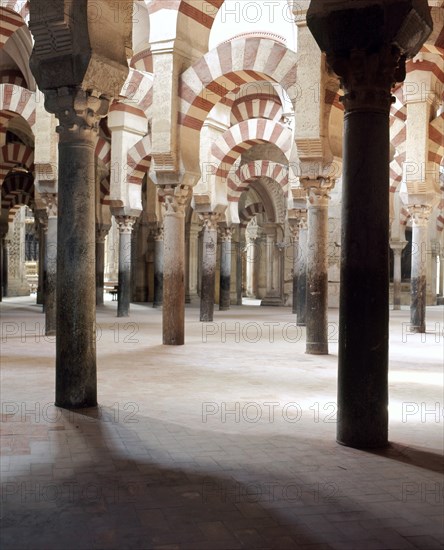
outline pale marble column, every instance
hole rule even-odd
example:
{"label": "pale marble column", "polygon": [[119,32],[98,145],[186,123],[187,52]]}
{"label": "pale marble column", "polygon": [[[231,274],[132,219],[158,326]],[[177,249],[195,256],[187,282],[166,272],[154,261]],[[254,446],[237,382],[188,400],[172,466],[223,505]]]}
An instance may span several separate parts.
{"label": "pale marble column", "polygon": [[53,193],[46,193],[42,197],[47,206],[47,218],[45,246],[45,273],[44,298],[45,320],[45,327],[46,335],[55,335],[57,326],[56,310],[57,286],[57,227],[58,223],[57,212],[57,194]]}
{"label": "pale marble column", "polygon": [[134,225],[136,220],[131,216],[116,216],[116,220],[119,228],[119,264],[118,287],[118,300],[117,317],[129,317],[131,295],[131,267],[132,255],[131,257],[132,243],[131,238]]}
{"label": "pale marble column", "polygon": [[189,228],[188,245],[188,298],[188,302],[194,306],[200,302],[198,293],[199,251],[199,233],[200,229],[198,225],[191,223]]}
{"label": "pale marble column", "polygon": [[406,245],[407,245],[407,241],[398,241],[394,240],[390,242],[390,246],[393,251],[393,310],[401,310],[401,266],[402,252]]}
{"label": "pale marble column", "polygon": [[303,178],[300,183],[307,189],[308,199],[308,231],[307,254],[307,318],[306,353],[320,355],[328,354],[328,213],[329,191],[334,185],[334,181],[324,178],[313,180]]}
{"label": "pale marble column", "polygon": [[297,326],[306,326],[307,310],[307,248],[308,234],[307,213],[305,212],[301,217],[299,224],[299,248],[298,258],[299,256],[298,269],[297,296],[296,304]]}
{"label": "pale marble column", "polygon": [[217,256],[217,223],[219,219],[219,215],[211,212],[200,215],[203,225],[202,269],[201,290],[200,317],[200,321],[205,322],[212,322],[214,313],[215,291],[215,283]]}
{"label": "pale marble column", "polygon": [[166,207],[164,219],[164,266],[162,315],[163,319],[163,345],[184,345],[185,335],[185,211],[190,191],[189,187],[184,185],[167,185],[160,191],[164,194]]}
{"label": "pale marble column", "polygon": [[163,286],[164,244],[164,232],[163,227],[158,227],[153,231],[154,245],[154,291],[153,308],[162,307],[163,297]]}
{"label": "pale marble column", "polygon": [[106,237],[109,231],[110,225],[96,224],[96,305],[99,306],[104,304],[104,287],[105,265],[105,247]]}
{"label": "pale marble column", "polygon": [[427,245],[428,225],[431,209],[429,206],[409,206],[408,208],[412,221],[412,256],[411,279],[411,314],[410,318],[411,324],[410,331],[420,333],[425,333],[426,329],[426,309],[427,287]]}
{"label": "pale marble column", "polygon": [[293,251],[293,257],[292,280],[292,313],[297,314],[297,291],[298,283],[299,261],[300,261],[299,254],[299,220],[292,220],[292,223],[289,223],[289,227],[292,241]]}
{"label": "pale marble column", "polygon": [[228,227],[224,227],[220,229],[221,245],[220,277],[220,288],[219,311],[225,311],[230,309],[231,299],[230,293],[231,289],[231,279],[232,241],[232,228]]}

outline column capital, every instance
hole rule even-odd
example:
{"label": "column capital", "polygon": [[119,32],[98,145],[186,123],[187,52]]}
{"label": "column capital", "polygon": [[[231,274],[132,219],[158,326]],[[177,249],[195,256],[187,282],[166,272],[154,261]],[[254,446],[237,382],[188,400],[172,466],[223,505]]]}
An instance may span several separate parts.
{"label": "column capital", "polygon": [[98,131],[100,119],[106,116],[108,112],[110,104],[110,99],[103,97],[97,97],[86,91],[76,87],[64,87],[54,91],[49,91],[45,93],[45,107],[49,112],[54,114],[59,120],[58,132],[62,141],[76,141],[79,139],[94,139]]}
{"label": "column capital", "polygon": [[105,243],[105,240],[110,228],[110,226],[100,224],[96,224],[96,243]]}
{"label": "column capital", "polygon": [[118,229],[120,234],[131,234],[133,230],[134,225],[136,222],[136,218],[131,216],[116,216],[115,218],[118,225]]}
{"label": "column capital", "polygon": [[315,179],[305,178],[300,179],[301,184],[304,188],[306,190],[309,204],[313,206],[323,207],[328,206],[329,192],[335,185],[335,180],[331,178],[319,178]]}
{"label": "column capital", "polygon": [[432,209],[429,205],[408,205],[407,208],[412,220],[412,225],[419,227],[427,227],[430,216]]}
{"label": "column capital", "polygon": [[153,240],[158,242],[164,240],[164,228],[163,226],[159,226],[154,228],[150,231],[151,237],[152,235]]}
{"label": "column capital", "polygon": [[168,214],[175,213],[184,215],[192,190],[190,186],[178,184],[177,185],[169,184],[159,186],[158,191],[160,199],[165,205],[165,213]]}
{"label": "column capital", "polygon": [[298,239],[299,235],[300,228],[299,225],[299,220],[295,219],[291,219],[293,220],[289,220],[289,230],[293,239],[296,241]]}
{"label": "column capital", "polygon": [[370,53],[364,49],[352,50],[348,56],[333,54],[327,54],[327,61],[334,71],[340,78],[344,96],[340,98],[346,112],[359,111],[378,111],[388,114],[395,99],[391,94],[391,90],[396,82],[403,82],[406,76],[405,59],[397,47],[387,45],[375,52]]}
{"label": "column capital", "polygon": [[42,200],[46,205],[46,212],[48,218],[53,218],[57,217],[58,209],[58,193],[42,193],[41,196]]}
{"label": "column capital", "polygon": [[224,226],[219,226],[219,232],[220,238],[222,242],[231,242],[233,233],[233,229],[230,225],[230,227]]}
{"label": "column capital", "polygon": [[203,229],[212,230],[217,230],[217,225],[220,220],[220,216],[221,217],[219,213],[211,212],[202,212],[204,213],[199,213],[199,218],[203,226]]}
{"label": "column capital", "polygon": [[390,248],[392,249],[395,254],[401,254],[403,250],[408,243],[407,241],[403,240],[391,240],[389,244],[390,244]]}
{"label": "column capital", "polygon": [[307,15],[307,23],[321,50],[326,53],[328,64],[339,77],[345,93],[343,101],[346,112],[361,111],[380,112],[388,115],[392,103],[391,90],[395,82],[402,82],[406,76],[405,59],[416,55],[433,30],[433,24],[427,0],[396,0],[396,2],[376,0],[362,0],[358,3],[345,0],[312,0]]}

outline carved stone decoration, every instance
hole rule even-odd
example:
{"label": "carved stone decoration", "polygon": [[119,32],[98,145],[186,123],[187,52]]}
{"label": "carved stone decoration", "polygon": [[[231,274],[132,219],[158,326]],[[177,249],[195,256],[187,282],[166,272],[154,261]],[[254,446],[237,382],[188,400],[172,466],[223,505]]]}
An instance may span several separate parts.
{"label": "carved stone decoration", "polygon": [[133,231],[134,226],[136,222],[136,218],[135,217],[127,216],[116,216],[116,220],[118,225],[119,233],[122,234],[131,234]]}
{"label": "carved stone decoration", "polygon": [[46,205],[47,217],[49,218],[53,218],[57,217],[57,203],[58,197],[57,193],[42,193],[41,197],[43,201]]}

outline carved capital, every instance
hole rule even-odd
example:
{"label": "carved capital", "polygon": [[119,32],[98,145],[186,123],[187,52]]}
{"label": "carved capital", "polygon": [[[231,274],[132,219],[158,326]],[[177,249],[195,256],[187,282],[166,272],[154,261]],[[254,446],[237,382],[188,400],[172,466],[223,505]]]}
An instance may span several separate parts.
{"label": "carved capital", "polygon": [[163,241],[164,239],[164,230],[163,226],[158,226],[160,227],[153,228],[151,231],[151,235],[154,241]]}
{"label": "carved capital", "polygon": [[134,225],[136,222],[136,218],[131,216],[116,216],[116,221],[118,225],[119,233],[122,234],[131,234],[133,230]]}
{"label": "carved capital", "polygon": [[45,96],[45,108],[59,119],[59,125],[57,128],[61,141],[75,141],[79,139],[95,139],[98,132],[99,120],[107,115],[110,103],[109,99],[102,97],[97,97],[79,88],[61,88],[56,91],[47,92]]}
{"label": "carved capital", "polygon": [[186,207],[191,193],[191,187],[184,185],[165,185],[159,187],[158,191],[160,199],[165,203],[165,213],[166,215],[174,213],[179,214],[185,214]]}
{"label": "carved capital", "polygon": [[332,69],[340,78],[344,96],[340,98],[346,112],[359,111],[381,112],[388,114],[395,99],[390,92],[396,82],[404,81],[406,74],[406,60],[397,47],[387,45],[374,52],[369,52],[363,49],[354,49],[347,55],[327,54],[327,60]]}
{"label": "carved capital", "polygon": [[308,201],[310,205],[320,207],[324,207],[328,205],[329,195],[329,191],[333,188],[335,184],[335,180],[328,178],[316,178],[318,179],[301,178],[301,184],[307,192]]}
{"label": "carved capital", "polygon": [[290,221],[289,222],[289,230],[292,238],[294,242],[298,241],[300,228],[299,227],[299,220],[294,219]]}
{"label": "carved capital", "polygon": [[233,233],[233,229],[230,227],[219,226],[219,232],[220,238],[222,242],[231,242]]}
{"label": "carved capital", "polygon": [[96,224],[96,243],[105,243],[105,240],[110,228],[110,226],[98,224]]}
{"label": "carved capital", "polygon": [[57,193],[42,193],[41,196],[43,202],[45,203],[46,207],[47,218],[53,217],[51,218],[57,217],[58,207],[58,197]]}
{"label": "carved capital", "polygon": [[432,209],[430,206],[424,205],[414,205],[412,206],[408,206],[408,211],[411,217],[412,225],[419,227],[427,227],[430,216]]}
{"label": "carved capital", "polygon": [[206,213],[201,213],[199,214],[199,218],[203,226],[203,230],[210,230],[217,231],[217,225],[220,220],[220,215],[219,213],[209,212],[204,212]]}

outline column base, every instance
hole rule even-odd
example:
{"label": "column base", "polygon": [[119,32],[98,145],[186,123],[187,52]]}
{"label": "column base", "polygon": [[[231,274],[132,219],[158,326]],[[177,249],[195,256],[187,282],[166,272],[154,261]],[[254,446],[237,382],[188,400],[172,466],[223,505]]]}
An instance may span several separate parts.
{"label": "column base", "polygon": [[[328,355],[329,353],[328,348],[328,344],[308,344],[307,342],[306,347],[306,354],[315,355]],[[299,326],[301,325],[296,325]]]}
{"label": "column base", "polygon": [[426,333],[426,327],[424,326],[418,326],[410,325],[409,330],[412,333],[422,333],[420,334]]}
{"label": "column base", "polygon": [[99,406],[98,405],[97,401],[92,402],[74,403],[70,401],[58,400],[56,400],[54,404],[56,407],[61,408],[68,410],[76,410],[85,409],[96,408]]}
{"label": "column base", "polygon": [[340,445],[352,448],[365,450],[368,449],[381,449],[386,448],[390,446],[389,440],[384,440],[371,442],[359,441],[361,440],[344,441],[336,438],[336,442]]}
{"label": "column base", "polygon": [[260,306],[273,306],[277,307],[283,305],[283,300],[279,297],[265,297],[261,302]]}

